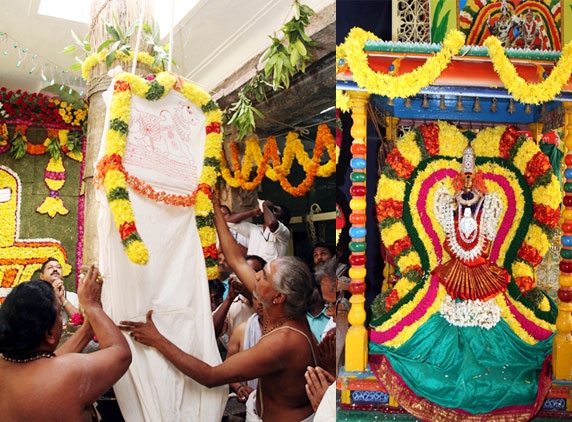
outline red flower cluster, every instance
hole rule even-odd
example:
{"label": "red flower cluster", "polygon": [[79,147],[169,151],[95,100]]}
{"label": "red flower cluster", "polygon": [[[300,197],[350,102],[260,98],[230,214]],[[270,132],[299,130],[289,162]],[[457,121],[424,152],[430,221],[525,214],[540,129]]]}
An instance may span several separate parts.
{"label": "red flower cluster", "polygon": [[537,249],[523,242],[517,254],[520,258],[530,263],[534,268],[541,263],[543,258],[540,254]]}
{"label": "red flower cluster", "polygon": [[422,134],[424,143],[427,150],[430,155],[434,156],[439,154],[439,127],[433,123],[429,123],[420,126],[419,128]]}
{"label": "red flower cluster", "polygon": [[402,155],[398,149],[394,147],[386,158],[386,162],[396,171],[397,175],[401,178],[409,179],[411,175],[415,168],[406,158],[402,156]]}
{"label": "red flower cluster", "polygon": [[532,277],[528,276],[521,276],[523,277],[519,277],[515,278],[515,281],[518,286],[520,291],[523,293],[525,293],[534,287],[535,287],[535,283]]}
{"label": "red flower cluster", "polygon": [[533,216],[541,223],[546,225],[550,227],[556,227],[560,220],[560,209],[554,209],[546,205],[542,204],[535,203],[533,207]]}
{"label": "red flower cluster", "polygon": [[529,185],[533,184],[536,179],[551,169],[551,165],[548,157],[542,151],[538,151],[528,162],[525,171],[524,176],[527,181]]}
{"label": "red flower cluster", "polygon": [[386,199],[384,200],[380,200],[376,205],[376,210],[377,218],[380,223],[384,218],[392,217],[397,219],[401,219],[403,215],[403,202],[392,199]]}
{"label": "red flower cluster", "polygon": [[388,248],[388,252],[394,257],[398,256],[400,253],[407,249],[411,247],[412,245],[411,238],[410,240],[409,236],[405,236],[405,237],[396,241],[391,245]]}
{"label": "red flower cluster", "polygon": [[18,124],[37,125],[41,124],[42,126],[51,125],[58,127],[72,127],[63,121],[60,111],[59,100],[57,101],[40,93],[30,93],[21,90],[13,91],[9,91],[4,86],[0,90],[0,102],[4,110],[7,114],[6,123]]}
{"label": "red flower cluster", "polygon": [[520,134],[513,126],[508,126],[505,131],[501,137],[499,149],[499,156],[504,159],[508,159],[509,157],[511,148],[513,147],[517,139]]}
{"label": "red flower cluster", "polygon": [[385,310],[388,312],[398,303],[400,299],[397,290],[394,289],[389,292],[385,299]]}
{"label": "red flower cluster", "polygon": [[203,247],[203,252],[204,258],[206,258],[210,257],[214,259],[217,259],[218,255],[216,244],[211,245],[206,247]]}
{"label": "red flower cluster", "polygon": [[69,322],[73,325],[78,326],[83,324],[84,320],[83,315],[80,313],[74,313],[69,320]]}

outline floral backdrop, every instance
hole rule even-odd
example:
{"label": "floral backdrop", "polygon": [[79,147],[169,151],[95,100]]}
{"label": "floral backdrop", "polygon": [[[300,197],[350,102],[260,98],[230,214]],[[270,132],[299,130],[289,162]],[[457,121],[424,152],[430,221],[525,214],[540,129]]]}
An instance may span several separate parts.
{"label": "floral backdrop", "polygon": [[62,262],[67,290],[75,290],[76,276],[81,266],[81,256],[83,236],[83,161],[87,108],[81,100],[69,96],[66,101],[58,96],[46,94],[15,91],[0,88],[0,221],[1,229],[0,248],[0,301],[13,286],[38,276],[37,271],[47,257],[54,256]]}

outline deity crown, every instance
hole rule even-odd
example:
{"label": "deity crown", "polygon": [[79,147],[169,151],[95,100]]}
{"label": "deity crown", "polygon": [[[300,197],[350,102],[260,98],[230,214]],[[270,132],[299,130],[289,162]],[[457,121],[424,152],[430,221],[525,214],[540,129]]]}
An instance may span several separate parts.
{"label": "deity crown", "polygon": [[475,174],[476,170],[475,163],[475,154],[473,149],[470,145],[465,148],[465,149],[463,153],[463,159],[462,163],[463,171],[464,174],[470,173],[471,174]]}

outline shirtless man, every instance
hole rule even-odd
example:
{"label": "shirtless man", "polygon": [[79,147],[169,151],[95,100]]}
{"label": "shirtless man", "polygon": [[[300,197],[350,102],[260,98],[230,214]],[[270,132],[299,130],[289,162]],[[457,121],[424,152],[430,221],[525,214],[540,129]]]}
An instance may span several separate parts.
{"label": "shirtless man", "polygon": [[290,422],[311,420],[313,413],[312,406],[306,394],[304,373],[307,367],[316,365],[317,344],[310,330],[305,316],[312,289],[311,274],[303,261],[293,257],[279,257],[268,263],[258,274],[246,263],[219,209],[218,199],[215,199],[215,222],[222,248],[229,263],[239,278],[262,304],[264,316],[263,336],[255,346],[230,357],[215,368],[184,352],[159,333],[152,320],[152,311],[148,311],[146,323],[122,321],[120,328],[129,332],[135,340],[154,347],[185,374],[203,385],[211,387],[258,377],[258,389],[250,394],[247,404],[247,421],[261,421]]}
{"label": "shirtless man", "polygon": [[[101,279],[96,268],[92,265],[79,288],[79,297],[84,309],[86,322],[68,342],[54,353],[62,332],[62,304],[49,284],[40,279],[20,284],[8,295],[0,310],[0,374],[0,414],[4,422],[29,421],[91,421],[91,405],[125,373],[131,361],[131,352],[125,339],[113,322],[104,312],[101,305]],[[81,350],[94,334],[99,338],[100,350],[88,354],[71,352]]]}

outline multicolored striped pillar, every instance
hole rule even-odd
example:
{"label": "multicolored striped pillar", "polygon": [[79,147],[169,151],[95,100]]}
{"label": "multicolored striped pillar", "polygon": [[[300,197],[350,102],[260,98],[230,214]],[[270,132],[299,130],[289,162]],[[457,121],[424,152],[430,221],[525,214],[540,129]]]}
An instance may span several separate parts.
{"label": "multicolored striped pillar", "polygon": [[565,159],[566,168],[564,172],[565,177],[562,219],[562,243],[561,254],[558,297],[558,315],[556,321],[557,331],[553,343],[553,377],[558,380],[572,380],[572,374],[572,103],[564,103],[565,111],[565,144],[567,152]]}
{"label": "multicolored striped pillar", "polygon": [[349,243],[350,254],[349,261],[350,265],[349,274],[351,281],[349,289],[352,294],[350,298],[351,308],[348,314],[349,327],[345,341],[345,369],[349,371],[364,371],[367,365],[368,351],[368,337],[367,330],[364,325],[366,318],[365,306],[366,246],[366,161],[367,139],[367,107],[369,94],[365,92],[350,92],[353,124],[351,129],[352,141],[351,151],[352,157],[350,164],[352,169],[350,177],[352,183],[350,189],[351,200],[349,205],[351,210],[349,218],[351,225],[349,231],[351,239]]}

